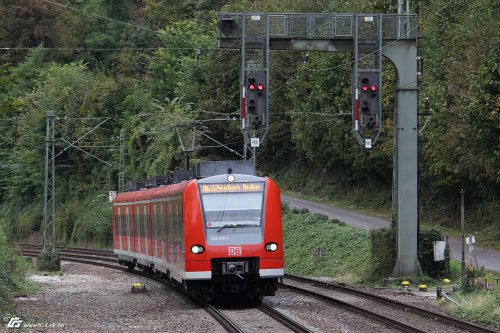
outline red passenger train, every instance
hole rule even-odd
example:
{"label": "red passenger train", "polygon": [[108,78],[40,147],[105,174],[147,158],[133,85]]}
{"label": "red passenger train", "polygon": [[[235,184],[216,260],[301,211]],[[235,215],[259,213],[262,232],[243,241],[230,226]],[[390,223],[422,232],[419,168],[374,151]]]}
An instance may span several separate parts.
{"label": "red passenger train", "polygon": [[189,291],[210,298],[220,295],[241,295],[257,301],[265,295],[274,295],[278,279],[282,278],[284,273],[281,209],[279,189],[271,179],[242,174],[226,174],[197,179],[191,179],[175,184],[136,191],[120,193],[113,201],[113,221],[114,251],[118,256],[120,264],[153,272],[184,286]]}

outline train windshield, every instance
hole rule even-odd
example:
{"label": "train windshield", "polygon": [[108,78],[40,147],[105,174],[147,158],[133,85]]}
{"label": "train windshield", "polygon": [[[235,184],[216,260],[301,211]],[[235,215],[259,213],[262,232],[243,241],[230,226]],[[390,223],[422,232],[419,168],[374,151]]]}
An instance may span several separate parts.
{"label": "train windshield", "polygon": [[202,199],[206,224],[210,228],[233,227],[261,226],[262,217],[263,195],[263,189],[264,185],[259,183],[259,186],[255,190],[246,192],[232,191],[215,191],[211,192],[202,190]]}

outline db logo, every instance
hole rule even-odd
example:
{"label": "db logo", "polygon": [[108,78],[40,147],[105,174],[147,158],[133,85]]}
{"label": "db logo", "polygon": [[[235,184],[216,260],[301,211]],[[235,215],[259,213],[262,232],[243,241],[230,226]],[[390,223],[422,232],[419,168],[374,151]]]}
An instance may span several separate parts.
{"label": "db logo", "polygon": [[242,255],[242,248],[240,247],[229,247],[228,249],[229,253],[229,256],[238,256]]}

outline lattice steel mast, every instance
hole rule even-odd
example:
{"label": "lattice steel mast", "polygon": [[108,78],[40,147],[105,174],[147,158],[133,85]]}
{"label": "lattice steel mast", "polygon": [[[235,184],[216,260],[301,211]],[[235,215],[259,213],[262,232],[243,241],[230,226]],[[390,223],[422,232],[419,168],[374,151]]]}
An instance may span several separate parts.
{"label": "lattice steel mast", "polygon": [[55,251],[55,146],[54,137],[55,127],[54,112],[48,110],[46,124],[46,142],[45,165],[44,199],[44,209],[43,232],[43,250],[48,252],[50,250],[53,254]]}

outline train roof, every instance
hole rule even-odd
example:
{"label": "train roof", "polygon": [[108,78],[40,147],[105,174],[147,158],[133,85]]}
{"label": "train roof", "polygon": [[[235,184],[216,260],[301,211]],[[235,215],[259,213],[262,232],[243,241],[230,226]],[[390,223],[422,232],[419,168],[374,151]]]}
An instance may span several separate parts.
{"label": "train roof", "polygon": [[[260,182],[265,181],[265,177],[261,177],[245,174],[231,174],[234,178],[233,182],[237,183],[254,182]],[[217,175],[200,179],[199,178],[198,183],[202,184],[221,183],[228,183],[228,174],[220,174],[222,175]]]}
{"label": "train roof", "polygon": [[266,178],[254,176],[255,172],[254,162],[250,160],[233,160],[229,161],[207,161],[201,162],[195,165],[192,170],[177,170],[166,175],[162,176],[157,176],[150,179],[131,181],[127,182],[127,192],[119,193],[112,203],[129,202],[134,202],[179,195],[184,192],[185,188],[191,183],[212,184],[231,183],[264,182]]}
{"label": "train roof", "polygon": [[112,203],[133,202],[147,200],[151,200],[160,197],[176,196],[182,193],[187,185],[195,180],[192,179],[175,184],[168,185],[147,189],[143,189],[135,191],[125,192],[119,193]]}
{"label": "train roof", "polygon": [[[222,174],[199,179],[192,179],[180,182],[180,183],[156,187],[155,188],[136,190],[138,191],[123,192],[117,195],[117,196],[112,203],[133,202],[142,201],[181,195],[184,191],[191,183],[208,184],[212,184],[231,183],[228,179],[229,174]],[[235,179],[231,182],[238,183],[264,182],[267,178],[244,174],[231,174]]]}

